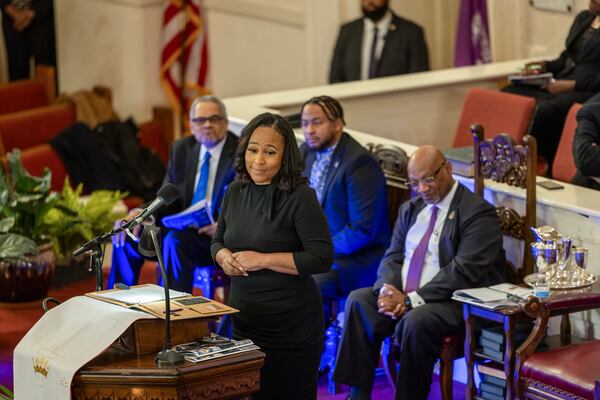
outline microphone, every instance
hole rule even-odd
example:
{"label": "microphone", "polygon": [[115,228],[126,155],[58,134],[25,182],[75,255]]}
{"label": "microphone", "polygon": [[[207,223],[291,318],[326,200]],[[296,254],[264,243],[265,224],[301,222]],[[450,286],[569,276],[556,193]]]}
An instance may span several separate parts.
{"label": "microphone", "polygon": [[152,203],[142,210],[139,216],[131,220],[126,226],[127,227],[141,223],[143,220],[151,215],[164,205],[169,205],[175,201],[178,198],[179,194],[178,190],[174,184],[167,183],[158,190],[156,199],[152,201]]}

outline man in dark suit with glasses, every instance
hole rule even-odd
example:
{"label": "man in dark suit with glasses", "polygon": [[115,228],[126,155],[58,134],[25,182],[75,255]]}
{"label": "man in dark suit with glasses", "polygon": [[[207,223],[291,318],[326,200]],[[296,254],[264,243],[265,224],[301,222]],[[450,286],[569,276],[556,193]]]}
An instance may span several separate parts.
{"label": "man in dark suit with glasses", "polygon": [[396,388],[396,399],[427,399],[433,367],[441,352],[442,338],[454,334],[462,334],[464,326],[460,305],[450,300],[453,292],[459,289],[492,285],[505,280],[506,263],[502,243],[502,235],[495,209],[482,198],[474,194],[453,179],[451,165],[437,148],[427,145],[419,148],[411,155],[408,165],[408,182],[418,196],[402,205],[395,225],[391,243],[379,265],[378,276],[373,286],[356,290],[350,293],[345,308],[345,326],[333,376],[335,381],[351,385],[350,399],[369,399],[382,341],[393,334],[400,344],[401,356]]}

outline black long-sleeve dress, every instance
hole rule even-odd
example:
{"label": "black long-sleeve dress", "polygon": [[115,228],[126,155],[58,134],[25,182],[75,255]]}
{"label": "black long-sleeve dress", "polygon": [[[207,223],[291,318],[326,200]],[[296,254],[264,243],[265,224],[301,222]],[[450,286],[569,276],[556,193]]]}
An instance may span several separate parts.
{"label": "black long-sleeve dress", "polygon": [[250,338],[266,353],[265,364],[261,371],[261,391],[256,398],[273,399],[277,398],[300,399],[316,398],[316,385],[319,360],[323,345],[323,307],[320,295],[311,275],[326,272],[331,268],[333,253],[332,241],[326,219],[313,190],[303,183],[290,193],[280,191],[275,184],[259,185],[234,182],[230,186],[223,202],[216,232],[211,248],[213,259],[219,250],[226,248],[233,252],[247,250],[264,253],[291,252],[299,275],[281,273],[266,269],[252,272],[247,276],[232,276],[229,304],[241,311],[232,315],[233,334],[234,338]]}

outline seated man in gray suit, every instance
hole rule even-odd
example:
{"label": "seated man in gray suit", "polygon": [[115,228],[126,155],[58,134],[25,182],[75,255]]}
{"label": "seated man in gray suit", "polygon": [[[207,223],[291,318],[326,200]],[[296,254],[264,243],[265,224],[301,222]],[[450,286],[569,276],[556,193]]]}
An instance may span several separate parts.
{"label": "seated man in gray suit", "polygon": [[389,9],[389,0],[361,0],[364,17],[345,24],[340,29],[331,64],[329,82],[333,83],[376,78],[429,70],[428,51],[423,30],[418,24],[398,16]]}
{"label": "seated man in gray suit", "polygon": [[345,313],[346,322],[333,376],[334,381],[351,385],[350,399],[369,399],[382,341],[388,336],[395,335],[400,345],[401,354],[396,393],[396,399],[426,400],[429,392],[433,367],[441,352],[442,338],[447,335],[463,333],[464,325],[460,305],[450,300],[453,292],[458,289],[493,285],[506,279],[506,264],[502,243],[502,235],[495,209],[484,200],[453,180],[451,166],[439,149],[428,145],[417,149],[409,159],[408,170],[409,183],[418,196],[402,205],[395,226],[391,243],[380,263],[377,280],[373,286],[355,290],[348,297]]}
{"label": "seated man in gray suit", "polygon": [[[226,109],[221,100],[213,96],[203,96],[195,99],[190,108],[190,126],[192,134],[176,141],[172,146],[164,183],[171,183],[177,187],[179,195],[176,201],[168,207],[163,207],[154,214],[158,224],[164,216],[178,213],[203,199],[211,205],[214,220],[217,220],[221,202],[228,186],[235,177],[234,162],[238,139],[236,135],[228,131],[228,122]],[[163,256],[171,288],[191,293],[193,288],[195,267],[214,265],[210,252],[210,244],[216,229],[216,223],[199,228],[189,227],[181,230],[164,228],[162,244]],[[130,285],[137,284],[141,268],[146,258],[139,253],[136,242],[122,234],[113,238],[112,265],[108,280],[107,287],[112,288],[114,284],[120,282]],[[138,236],[141,230],[138,224],[133,235]],[[133,210],[130,216],[137,215],[140,210]]]}

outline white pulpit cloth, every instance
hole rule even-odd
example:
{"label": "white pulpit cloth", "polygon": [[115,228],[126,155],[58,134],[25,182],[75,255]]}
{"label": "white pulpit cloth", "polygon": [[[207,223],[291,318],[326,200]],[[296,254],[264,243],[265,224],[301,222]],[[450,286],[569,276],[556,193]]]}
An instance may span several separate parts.
{"label": "white pulpit cloth", "polygon": [[107,348],[136,320],[154,318],[152,315],[83,296],[79,296],[70,299],[45,313],[24,337],[15,348],[13,364],[14,374],[14,388],[15,400],[27,400],[44,399],[67,400],[71,398],[70,388],[72,379],[76,371]]}

